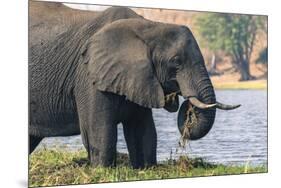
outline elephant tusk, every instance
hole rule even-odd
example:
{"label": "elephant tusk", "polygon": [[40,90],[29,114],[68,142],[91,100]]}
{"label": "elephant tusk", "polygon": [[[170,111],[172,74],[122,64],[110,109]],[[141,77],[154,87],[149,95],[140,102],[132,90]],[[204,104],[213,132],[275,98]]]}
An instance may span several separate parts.
{"label": "elephant tusk", "polygon": [[217,102],[216,101],[216,106],[218,109],[227,110],[232,110],[237,108],[241,106],[240,104],[236,105],[228,105]]}
{"label": "elephant tusk", "polygon": [[188,98],[191,104],[200,109],[208,109],[214,107],[215,107],[222,110],[232,110],[237,108],[241,106],[240,104],[236,105],[229,105],[223,104],[219,102],[217,102],[214,104],[206,104],[202,102],[195,97],[190,97]]}
{"label": "elephant tusk", "polygon": [[200,109],[208,109],[216,106],[218,104],[206,104],[202,102],[195,97],[190,97],[188,98],[191,104]]}

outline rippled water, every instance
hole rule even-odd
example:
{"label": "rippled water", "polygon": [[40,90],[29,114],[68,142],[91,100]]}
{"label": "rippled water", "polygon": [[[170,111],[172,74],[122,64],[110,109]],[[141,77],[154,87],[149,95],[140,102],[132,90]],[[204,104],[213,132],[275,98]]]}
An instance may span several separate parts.
{"label": "rippled water", "polygon": [[[159,161],[172,157],[175,158],[182,153],[186,153],[190,156],[202,157],[208,161],[217,163],[241,165],[248,163],[252,165],[267,164],[267,95],[266,90],[218,90],[216,93],[218,101],[231,104],[242,104],[241,108],[231,111],[227,111],[217,110],[216,120],[212,129],[204,138],[196,141],[190,141],[186,150],[178,149],[178,143],[180,135],[177,128],[177,113],[170,113],[162,109],[153,109],[153,114],[158,136],[157,159]],[[45,138],[40,145],[49,148],[65,148],[74,150],[84,148],[80,136],[73,136],[71,137],[63,137]],[[121,124],[118,127],[118,141],[117,148],[119,152],[127,152],[126,144],[125,142]]]}

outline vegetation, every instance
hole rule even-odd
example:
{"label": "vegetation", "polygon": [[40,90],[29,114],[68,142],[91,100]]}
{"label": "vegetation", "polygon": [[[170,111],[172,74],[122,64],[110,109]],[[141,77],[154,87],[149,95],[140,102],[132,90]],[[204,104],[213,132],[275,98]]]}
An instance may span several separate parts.
{"label": "vegetation", "polygon": [[69,152],[54,150],[40,150],[32,154],[30,158],[29,169],[29,187],[62,185],[71,184],[81,184],[94,183],[109,182],[130,181],[141,180],[160,179],[185,177],[208,176],[251,173],[262,173],[267,172],[267,166],[251,167],[247,164],[244,166],[230,166],[210,164],[199,158],[191,159],[186,156],[182,156],[177,160],[170,159],[162,162],[155,167],[144,169],[132,169],[128,163],[128,156],[125,154],[118,154],[117,163],[117,168],[102,168],[100,167],[94,168],[90,166],[86,159],[87,155],[85,151]]}
{"label": "vegetation", "polygon": [[240,73],[241,76],[240,81],[250,80],[254,78],[250,73],[249,65],[258,29],[263,30],[266,28],[266,17],[262,16],[244,15],[230,14],[212,13],[202,15],[198,18],[197,23],[199,32],[208,47],[215,52],[220,50],[224,51],[227,55],[231,56],[233,65]]}
{"label": "vegetation", "polygon": [[256,63],[261,64],[267,64],[268,62],[268,48],[267,47],[265,48],[260,52],[259,57],[256,61]]}

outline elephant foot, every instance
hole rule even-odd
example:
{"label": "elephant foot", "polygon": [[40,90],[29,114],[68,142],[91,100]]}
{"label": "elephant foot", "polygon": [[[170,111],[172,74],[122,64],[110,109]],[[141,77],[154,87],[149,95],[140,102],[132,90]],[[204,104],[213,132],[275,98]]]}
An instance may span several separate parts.
{"label": "elephant foot", "polygon": [[133,163],[131,160],[131,165],[133,169],[144,169],[152,167],[157,165],[156,160],[155,162],[143,163],[141,164],[137,163]]}
{"label": "elephant foot", "polygon": [[94,147],[88,152],[89,159],[91,166],[96,167],[116,167],[116,151],[112,151],[101,149]]}

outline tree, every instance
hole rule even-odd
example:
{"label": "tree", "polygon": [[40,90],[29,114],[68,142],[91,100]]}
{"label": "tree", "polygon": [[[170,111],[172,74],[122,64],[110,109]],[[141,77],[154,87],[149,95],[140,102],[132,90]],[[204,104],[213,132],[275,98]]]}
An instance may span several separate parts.
{"label": "tree", "polygon": [[267,65],[268,61],[268,47],[265,47],[259,54],[259,56],[257,60],[256,61],[257,64],[263,64]]}
{"label": "tree", "polygon": [[[262,64],[267,66],[268,62],[268,47],[267,45],[260,51],[258,59],[256,61],[257,64]],[[267,35],[267,17],[259,17],[258,21],[258,25],[260,29],[263,33]]]}
{"label": "tree", "polygon": [[248,15],[229,14],[215,13],[210,13],[202,16],[197,19],[197,24],[199,32],[209,48],[214,51],[222,50],[231,56],[234,67],[239,71],[241,76],[240,80],[250,80],[255,78],[250,74],[249,64],[254,44],[256,37],[257,30],[260,24],[260,20],[258,16]]}

